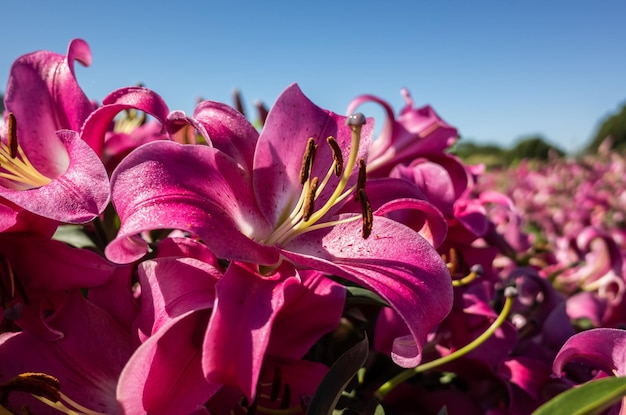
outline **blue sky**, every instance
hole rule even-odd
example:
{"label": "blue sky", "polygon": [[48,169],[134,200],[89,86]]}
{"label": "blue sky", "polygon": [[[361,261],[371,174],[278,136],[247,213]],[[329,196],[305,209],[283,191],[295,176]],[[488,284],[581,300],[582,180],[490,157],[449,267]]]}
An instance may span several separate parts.
{"label": "blue sky", "polygon": [[[295,81],[316,104],[342,114],[353,97],[365,93],[372,93],[390,102],[397,111],[403,104],[399,89],[409,88],[417,105],[431,104],[445,120],[458,128],[463,138],[509,146],[522,136],[539,133],[569,152],[586,144],[596,129],[599,120],[626,104],[626,33],[623,29],[626,4],[623,0],[583,0],[519,1],[509,0],[371,1],[349,2],[318,0],[305,2],[272,0],[243,2],[209,1],[186,2],[132,1],[21,1],[6,2],[2,8],[4,41],[0,53],[0,90],[4,89],[11,62],[21,54],[44,48],[64,54],[71,38],[81,37],[90,44],[93,56],[92,67],[78,69],[79,81],[88,95],[98,101],[114,89],[141,82],[164,97],[170,108],[191,112],[198,97],[231,103],[232,89],[240,88],[249,109],[257,98],[271,104],[285,87]],[[372,105],[361,108],[368,115],[382,117],[382,112]]]}

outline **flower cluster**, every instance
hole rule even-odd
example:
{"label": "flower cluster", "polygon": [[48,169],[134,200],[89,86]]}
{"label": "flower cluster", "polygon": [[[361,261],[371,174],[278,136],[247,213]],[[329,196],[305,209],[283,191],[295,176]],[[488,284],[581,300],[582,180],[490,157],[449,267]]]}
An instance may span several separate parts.
{"label": "flower cluster", "polygon": [[[467,165],[448,151],[457,139],[457,130],[443,121],[430,106],[416,108],[408,91],[403,91],[407,105],[396,116],[389,103],[368,94],[356,98],[343,116],[316,106],[295,84],[288,86],[255,127],[237,108],[205,99],[190,114],[171,109],[155,91],[137,86],[117,89],[97,103],[85,95],[74,74],[75,61],[89,66],[92,54],[86,41],[74,39],[65,55],[42,50],[19,57],[10,69],[0,141],[0,414],[325,414],[334,412],[406,414],[417,413],[530,413],[562,391],[591,378],[566,366],[571,360],[604,361],[600,368],[609,374],[624,371],[623,362],[610,359],[612,346],[586,353],[593,330],[576,335],[583,317],[597,327],[624,325],[623,276],[624,239],[597,224],[618,204],[595,209],[565,241],[535,238],[525,229],[531,210],[506,193],[480,183],[481,168]],[[374,120],[356,111],[365,101],[380,104],[388,115],[379,136],[374,138]],[[612,343],[623,343],[621,330],[605,328]],[[616,197],[602,188],[593,194]],[[540,192],[529,188],[537,201]]]}

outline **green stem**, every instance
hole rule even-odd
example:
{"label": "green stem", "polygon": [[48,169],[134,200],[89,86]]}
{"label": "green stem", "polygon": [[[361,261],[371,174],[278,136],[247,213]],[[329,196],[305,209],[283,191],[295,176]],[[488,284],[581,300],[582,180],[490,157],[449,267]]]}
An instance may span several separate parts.
{"label": "green stem", "polygon": [[[463,356],[476,348],[492,336],[497,329],[502,325],[507,318],[512,306],[513,300],[516,294],[514,287],[507,287],[505,293],[506,299],[502,311],[488,329],[470,343],[450,354],[418,366],[414,368],[403,371],[385,383],[376,391],[375,395],[380,401],[392,390],[397,386],[412,377],[418,373],[424,372],[452,361]],[[511,288],[514,290],[507,290]]]}

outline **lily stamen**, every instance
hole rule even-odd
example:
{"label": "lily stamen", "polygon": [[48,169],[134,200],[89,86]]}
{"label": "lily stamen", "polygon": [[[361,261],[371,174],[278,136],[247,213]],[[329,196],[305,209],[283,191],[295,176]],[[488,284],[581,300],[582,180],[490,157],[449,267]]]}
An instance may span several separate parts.
{"label": "lily stamen", "polygon": [[359,159],[359,170],[356,188],[355,197],[355,201],[359,201],[359,193],[361,189],[365,190],[366,176],[366,168],[365,163],[363,159]]}
{"label": "lily stamen", "polygon": [[9,150],[9,155],[13,160],[17,155],[18,144],[17,139],[17,130],[16,121],[15,117],[13,113],[9,113],[8,118],[8,135],[7,142]]}
{"label": "lily stamen", "polygon": [[[327,142],[331,150],[333,161],[321,183],[318,177],[310,178],[315,155],[317,148],[313,138],[309,138],[303,157],[300,173],[300,182],[303,187],[299,199],[290,214],[285,217],[269,236],[262,242],[267,244],[286,243],[301,234],[315,230],[358,219],[357,217],[330,222],[318,223],[332,208],[353,193],[359,194],[364,192],[366,176],[364,160],[357,161],[360,141],[361,129],[366,120],[362,113],[352,115],[346,119],[346,123],[351,129],[351,146],[347,165],[344,164],[342,152],[334,137],[327,137]],[[373,212],[365,194],[362,204],[363,237],[367,238],[371,232]],[[327,201],[320,207],[316,209],[315,202],[329,182],[333,174],[340,179]],[[359,177],[356,184],[346,189],[349,180],[352,175],[353,169],[358,165],[359,171]]]}
{"label": "lily stamen", "polygon": [[[27,372],[19,375],[0,385],[0,408],[5,408],[8,400],[9,394],[13,392],[22,392],[27,393],[49,406],[56,409],[61,412],[70,415],[107,415],[82,406],[74,401],[60,391],[60,383],[58,379],[48,374],[42,373]],[[67,402],[71,407],[69,407],[63,402]]]}
{"label": "lily stamen", "polygon": [[363,239],[367,239],[370,235],[372,230],[373,224],[373,212],[371,206],[364,189],[358,189],[358,199],[361,205],[363,222],[362,233]]}
{"label": "lily stamen", "polygon": [[483,268],[480,264],[476,264],[470,268],[470,272],[468,275],[462,278],[453,280],[451,284],[455,287],[466,285],[480,277],[483,273]]}
{"label": "lily stamen", "polygon": [[316,193],[319,181],[317,177],[314,177],[310,183],[308,190],[307,195],[304,201],[302,220],[307,221],[314,212],[314,200],[316,197]]}
{"label": "lily stamen", "polygon": [[117,133],[122,133],[129,134],[139,127],[145,124],[147,120],[147,115],[145,112],[139,111],[135,109],[126,109],[123,116],[117,117],[114,122],[113,131]]}
{"label": "lily stamen", "polygon": [[306,150],[303,156],[303,160],[301,169],[300,174],[300,182],[303,186],[309,178],[311,171],[316,151],[317,147],[315,143],[313,138],[309,138]]}
{"label": "lily stamen", "polygon": [[0,177],[7,179],[20,184],[20,188],[34,188],[44,186],[51,182],[51,179],[41,174],[32,164],[27,157],[18,143],[16,119],[13,113],[8,113],[8,132],[7,143],[0,143]]}
{"label": "lily stamen", "polygon": [[327,142],[332,151],[333,159],[335,163],[335,168],[334,172],[337,177],[340,177],[343,170],[343,156],[341,150],[334,137],[330,136],[327,138]]}

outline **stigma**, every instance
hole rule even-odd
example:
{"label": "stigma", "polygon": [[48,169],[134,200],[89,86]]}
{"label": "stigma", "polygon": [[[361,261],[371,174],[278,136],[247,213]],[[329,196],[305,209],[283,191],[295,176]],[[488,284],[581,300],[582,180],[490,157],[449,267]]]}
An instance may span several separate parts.
{"label": "stigma", "polygon": [[[341,224],[358,220],[362,220],[362,238],[367,238],[371,233],[373,221],[373,212],[365,191],[366,175],[366,166],[363,158],[357,161],[361,137],[361,128],[366,122],[365,116],[359,112],[349,116],[345,122],[351,131],[351,142],[348,160],[344,161],[341,149],[335,138],[330,136],[325,140],[332,154],[332,162],[323,178],[311,176],[317,150],[317,144],[313,138],[309,138],[303,156],[300,174],[301,194],[295,206],[289,215],[277,225],[270,235],[261,242],[268,245],[284,245],[296,237],[304,233]],[[351,196],[360,203],[362,214],[338,220],[323,222],[322,218],[335,206],[344,201]],[[330,186],[330,179],[334,176],[339,179],[327,201],[321,204],[319,198],[323,190]],[[358,179],[356,184],[347,186],[354,169],[358,169]]]}
{"label": "stigma", "polygon": [[18,142],[16,120],[13,113],[8,113],[7,138],[6,143],[0,140],[0,178],[5,179],[3,184],[8,187],[18,190],[23,190],[41,187],[50,183],[52,179],[47,177],[42,174],[34,167],[25,154]]}

